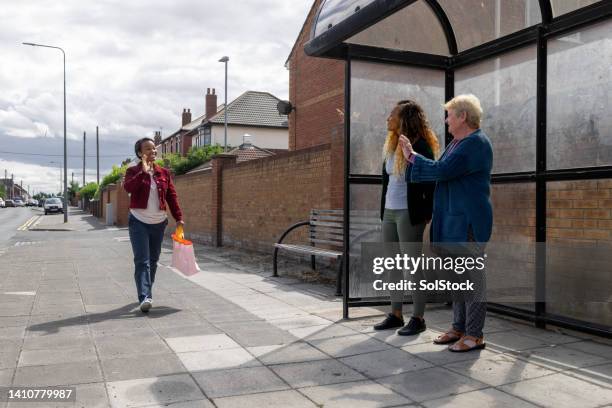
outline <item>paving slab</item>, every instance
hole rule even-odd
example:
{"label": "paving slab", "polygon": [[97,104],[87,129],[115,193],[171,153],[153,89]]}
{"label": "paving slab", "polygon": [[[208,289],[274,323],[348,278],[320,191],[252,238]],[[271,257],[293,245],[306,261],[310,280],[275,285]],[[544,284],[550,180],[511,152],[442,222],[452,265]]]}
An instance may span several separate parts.
{"label": "paving slab", "polygon": [[479,389],[488,388],[486,384],[455,373],[440,367],[435,367],[414,372],[411,372],[389,377],[378,379],[377,382],[414,401],[420,402],[449,396]]}
{"label": "paving slab", "polygon": [[472,360],[449,364],[444,366],[445,368],[493,386],[497,386],[552,374],[556,372],[538,365],[529,363],[507,354],[501,354]]}
{"label": "paving slab", "polygon": [[11,385],[12,379],[14,373],[14,369],[10,368],[12,369],[0,369],[0,386],[7,386]]}
{"label": "paving slab", "polygon": [[109,382],[106,385],[111,407],[135,407],[159,404],[159,405],[205,399],[205,397],[199,388],[190,376],[185,374],[151,378]]}
{"label": "paving slab", "polygon": [[52,364],[41,366],[35,366],[17,367],[13,385],[26,386],[42,386],[65,385],[99,382],[103,380],[101,371],[98,362],[77,362],[73,363]]}
{"label": "paving slab", "polygon": [[497,354],[486,349],[482,350],[475,350],[468,353],[458,353],[450,352],[447,345],[443,345],[435,344],[430,342],[404,346],[401,349],[419,358],[430,362],[436,365],[442,365],[449,364],[454,362],[470,360],[493,356]]}
{"label": "paving slab", "polygon": [[492,388],[479,390],[443,398],[425,402],[422,404],[427,408],[472,408],[476,407],[499,408],[536,408],[537,406],[500,391]]}
{"label": "paving slab", "polygon": [[610,345],[592,341],[583,341],[564,345],[565,347],[576,350],[595,355],[607,358],[607,359],[612,360],[612,345]]}
{"label": "paving slab", "polygon": [[193,352],[178,353],[177,355],[185,367],[192,372],[246,367],[258,366],[262,364],[243,348],[233,348],[232,349],[212,350]]}
{"label": "paving slab", "polygon": [[521,351],[511,353],[519,358],[532,363],[537,364],[556,371],[562,371],[594,365],[602,364],[610,360],[603,357],[587,353],[564,346],[554,346]]}
{"label": "paving slab", "polygon": [[612,363],[607,363],[607,364],[572,370],[565,372],[565,374],[587,381],[600,386],[608,388],[612,388]]}
{"label": "paving slab", "polygon": [[0,370],[2,369],[13,368],[17,366],[18,358],[20,353],[18,349],[13,349],[10,351],[5,352],[0,350]]}
{"label": "paving slab", "polygon": [[144,335],[136,331],[131,333],[125,332],[114,334],[109,334],[94,338],[98,352],[101,358],[108,359],[141,355],[163,354],[171,351],[170,349],[161,338],[155,335]]}
{"label": "paving slab", "polygon": [[266,367],[251,367],[235,369],[212,371],[198,372],[193,375],[197,383],[201,386],[205,393],[210,398],[217,398],[265,392],[285,390],[290,389],[290,386],[281,379],[272,371]]}
{"label": "paving slab", "polygon": [[425,331],[413,336],[401,336],[396,334],[396,330],[392,330],[374,331],[367,334],[376,339],[383,341],[388,344],[396,347],[400,347],[417,344],[430,343],[442,333],[431,329],[427,329]]}
{"label": "paving slab", "polygon": [[215,324],[218,328],[226,333],[236,341],[245,347],[261,346],[265,345],[284,344],[291,343],[297,339],[286,331],[280,329],[265,321],[255,321],[248,323],[235,323],[237,322]]}
{"label": "paving slab", "polygon": [[306,387],[361,380],[367,379],[363,375],[341,363],[333,359],[328,359],[299,363],[295,363],[269,366],[271,369],[294,388]]}
{"label": "paving slab", "polygon": [[278,408],[285,408],[289,407],[296,408],[316,408],[318,406],[298,392],[293,390],[280,391],[229,397],[213,399],[213,401],[218,408],[234,408],[255,407]]}
{"label": "paving slab", "polygon": [[373,339],[369,336],[364,334],[354,334],[356,335],[316,340],[307,339],[308,342],[325,353],[326,353],[334,357],[341,357],[366,353],[377,351],[387,350],[392,347],[383,342]]}
{"label": "paving slab", "polygon": [[246,349],[263,363],[267,365],[290,363],[327,359],[330,357],[309,344],[305,342],[298,341],[287,345],[260,346],[258,347],[249,347]]}
{"label": "paving slab", "polygon": [[222,333],[223,334],[213,334],[198,336],[190,336],[167,338],[166,341],[168,345],[173,351],[177,353],[197,351],[216,350],[236,348],[240,348],[242,347],[227,335]]}
{"label": "paving slab", "polygon": [[148,378],[167,375],[187,373],[186,369],[176,354],[171,353],[165,354],[158,354],[147,356],[142,356],[112,359],[103,359],[101,362],[106,381],[114,381],[143,378]]}
{"label": "paving slab", "polygon": [[564,408],[573,408],[578,407],[585,408],[598,407],[612,404],[612,389],[608,388],[603,388],[586,381],[560,373],[552,375],[519,382],[512,384],[501,386],[501,390],[531,402],[545,407]]}
{"label": "paving slab", "polygon": [[361,381],[357,382],[327,385],[315,387],[301,388],[299,391],[321,406],[327,408],[338,408],[347,407],[362,408],[395,407],[399,405],[406,406],[412,402],[407,398],[396,393],[391,390],[372,381]]}
{"label": "paving slab", "polygon": [[79,347],[62,349],[22,350],[18,364],[19,367],[28,366],[44,365],[74,362],[93,362],[97,361],[97,357],[95,349],[92,345],[88,347]]}
{"label": "paving slab", "polygon": [[421,369],[433,367],[431,363],[414,356],[400,349],[393,349],[376,352],[341,358],[338,360],[369,378],[378,378],[400,374],[407,372],[421,370]]}

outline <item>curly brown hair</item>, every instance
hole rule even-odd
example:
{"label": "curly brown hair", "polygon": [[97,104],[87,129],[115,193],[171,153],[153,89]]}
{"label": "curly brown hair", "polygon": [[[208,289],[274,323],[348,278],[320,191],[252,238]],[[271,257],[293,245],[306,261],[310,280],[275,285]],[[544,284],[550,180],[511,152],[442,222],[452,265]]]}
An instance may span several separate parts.
{"label": "curly brown hair", "polygon": [[386,157],[391,154],[395,154],[394,167],[393,173],[398,175],[404,173],[407,164],[398,142],[400,134],[406,135],[411,142],[413,144],[421,138],[425,140],[437,158],[440,148],[439,143],[435,134],[431,128],[424,111],[419,104],[411,100],[403,100],[398,102],[396,106],[399,107],[398,115],[399,119],[399,130],[395,132],[390,131],[387,136],[383,150],[383,156]]}

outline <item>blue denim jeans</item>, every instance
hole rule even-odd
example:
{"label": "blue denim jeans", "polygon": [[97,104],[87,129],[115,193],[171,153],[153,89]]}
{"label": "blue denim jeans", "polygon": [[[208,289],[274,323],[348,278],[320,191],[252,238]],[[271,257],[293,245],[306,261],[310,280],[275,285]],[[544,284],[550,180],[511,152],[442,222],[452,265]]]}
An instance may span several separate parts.
{"label": "blue denim jeans", "polygon": [[129,234],[134,256],[135,273],[134,275],[138,296],[138,301],[141,302],[147,297],[152,298],[152,287],[155,280],[155,276],[156,272],[165,230],[168,220],[158,224],[147,224],[140,221],[131,214],[129,216]]}

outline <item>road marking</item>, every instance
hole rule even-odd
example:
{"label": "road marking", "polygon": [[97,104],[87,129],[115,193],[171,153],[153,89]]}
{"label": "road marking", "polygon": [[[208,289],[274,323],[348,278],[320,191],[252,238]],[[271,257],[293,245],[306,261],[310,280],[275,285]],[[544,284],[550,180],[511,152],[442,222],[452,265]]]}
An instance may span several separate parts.
{"label": "road marking", "polygon": [[32,216],[28,221],[18,228],[18,230],[23,231],[28,230],[29,227],[36,221],[40,219],[40,216]]}
{"label": "road marking", "polygon": [[14,246],[20,246],[33,245],[42,243],[42,241],[19,241],[15,243]]}
{"label": "road marking", "polygon": [[4,295],[13,295],[30,296],[35,296],[36,294],[36,292],[28,291],[24,292],[4,292]]}
{"label": "road marking", "polygon": [[129,236],[127,237],[118,237],[112,238],[116,241],[121,242],[126,242],[130,240]]}

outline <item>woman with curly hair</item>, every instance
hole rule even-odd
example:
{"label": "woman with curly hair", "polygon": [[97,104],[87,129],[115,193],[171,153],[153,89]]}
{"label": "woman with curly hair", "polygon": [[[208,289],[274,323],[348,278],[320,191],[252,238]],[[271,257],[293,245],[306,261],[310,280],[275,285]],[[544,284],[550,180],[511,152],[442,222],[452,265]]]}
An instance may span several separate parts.
{"label": "woman with curly hair", "polygon": [[[439,144],[422,108],[413,100],[401,100],[393,109],[387,119],[388,134],[383,149],[383,189],[381,199],[381,214],[383,237],[384,242],[412,243],[411,249],[418,249],[417,257],[421,254],[423,234],[426,225],[432,218],[433,196],[435,185],[430,183],[407,183],[405,175],[408,164],[398,141],[401,135],[406,135],[411,141],[415,151],[428,158],[433,159],[438,155]],[[404,291],[392,290],[391,295],[391,313],[380,323],[374,326],[375,331],[402,327],[396,334],[401,335],[414,335],[426,330],[424,316],[426,298],[425,294],[413,290],[413,312],[409,321],[405,326],[402,311]],[[403,271],[393,270],[390,277],[392,282],[399,282],[403,277]],[[422,273],[418,271],[411,276],[417,280]],[[402,245],[402,253],[407,249],[406,245]],[[416,243],[418,248],[412,247]]]}

